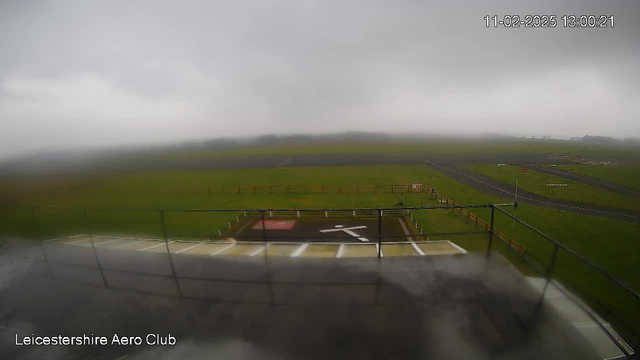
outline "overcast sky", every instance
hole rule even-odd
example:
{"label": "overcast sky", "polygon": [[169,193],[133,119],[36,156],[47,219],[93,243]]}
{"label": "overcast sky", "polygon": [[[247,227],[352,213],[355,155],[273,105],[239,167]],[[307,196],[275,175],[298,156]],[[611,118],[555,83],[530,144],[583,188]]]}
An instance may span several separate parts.
{"label": "overcast sky", "polygon": [[[468,134],[488,132],[535,135],[580,136],[587,134],[621,137],[640,137],[640,1],[522,1],[466,1],[432,2],[416,0],[308,1],[235,0],[225,1],[73,1],[1,0],[0,5],[0,158],[42,149],[163,142],[271,133],[325,133],[345,130],[403,132],[410,130]],[[556,14],[559,22],[555,29],[485,27],[484,15]],[[615,28],[565,29],[560,18],[564,14],[615,15]]]}

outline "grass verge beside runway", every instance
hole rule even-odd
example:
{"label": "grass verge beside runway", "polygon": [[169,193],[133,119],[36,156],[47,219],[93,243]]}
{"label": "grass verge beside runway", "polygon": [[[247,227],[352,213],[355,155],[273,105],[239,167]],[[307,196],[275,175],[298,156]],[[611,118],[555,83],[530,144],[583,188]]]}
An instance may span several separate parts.
{"label": "grass verge beside runway", "polygon": [[608,166],[594,165],[558,165],[557,168],[563,170],[569,171],[580,174],[597,178],[627,187],[631,189],[640,190],[640,166],[632,166],[612,165]]}
{"label": "grass verge beside runway", "polygon": [[[551,198],[598,205],[607,207],[640,211],[640,200],[573,180],[562,177],[534,171],[520,172],[521,168],[517,166],[498,166],[495,164],[488,164],[486,165],[465,165],[464,167],[479,173],[493,178],[502,182],[513,186],[515,192],[515,177],[518,176],[518,188],[539,195]],[[546,186],[546,184],[568,184],[562,187]]]}

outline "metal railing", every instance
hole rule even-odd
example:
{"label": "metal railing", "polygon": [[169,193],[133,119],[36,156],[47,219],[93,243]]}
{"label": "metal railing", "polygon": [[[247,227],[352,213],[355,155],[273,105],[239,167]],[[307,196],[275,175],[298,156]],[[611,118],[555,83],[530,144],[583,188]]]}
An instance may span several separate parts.
{"label": "metal railing", "polygon": [[[157,213],[161,224],[162,236],[172,271],[175,277],[175,271],[169,245],[169,235],[165,214],[174,212],[189,213],[233,213],[260,219],[262,225],[259,236],[254,239],[266,243],[277,240],[266,227],[266,218],[276,216],[315,217],[329,217],[329,213],[366,217],[377,220],[377,258],[382,259],[383,246],[389,245],[382,240],[386,238],[393,239],[399,237],[409,238],[413,240],[446,233],[423,234],[422,232],[397,235],[383,233],[383,219],[387,216],[410,216],[413,222],[413,213],[425,210],[446,210],[459,209],[470,215],[469,209],[490,209],[491,213],[488,228],[483,227],[481,231],[468,233],[488,233],[487,255],[496,250],[494,238],[500,239],[507,247],[507,252],[515,255],[524,263],[543,276],[546,281],[543,290],[543,296],[550,284],[572,299],[588,314],[627,357],[632,358],[635,354],[633,349],[639,345],[639,338],[637,334],[637,323],[628,324],[625,313],[640,310],[640,295],[618,278],[585,257],[503,209],[518,204],[497,204],[463,205],[453,203],[442,206],[368,208],[286,209],[108,209],[80,209],[51,207],[46,209],[73,210],[81,210],[85,227],[89,236],[96,262],[100,264],[93,239],[94,235],[90,215],[92,211],[109,212],[128,211]],[[496,211],[541,237],[553,247],[550,257],[546,262],[530,252],[518,251],[511,243],[500,237],[495,225]],[[620,291],[618,297],[630,306],[622,310],[613,309],[611,305],[588,297],[593,291],[578,284],[576,277],[557,269],[558,263],[571,261],[592,271],[602,278],[600,283]],[[591,312],[588,307],[572,294],[567,292],[566,288],[571,289],[583,297],[586,302],[598,311],[597,315]],[[38,238],[42,239],[36,211],[32,209],[32,224]],[[622,344],[606,329],[607,323],[620,333],[628,348]],[[41,247],[44,258],[48,261],[44,248]],[[535,266],[536,262],[544,266]],[[554,275],[561,284],[554,280]],[[332,238],[326,235],[323,239]],[[344,239],[336,235],[336,239]]]}

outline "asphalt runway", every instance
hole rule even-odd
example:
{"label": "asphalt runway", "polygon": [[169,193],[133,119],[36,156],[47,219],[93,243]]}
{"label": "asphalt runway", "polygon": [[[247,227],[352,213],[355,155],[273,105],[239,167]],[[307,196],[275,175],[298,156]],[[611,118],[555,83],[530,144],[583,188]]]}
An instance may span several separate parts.
{"label": "asphalt runway", "polygon": [[615,192],[624,195],[640,197],[640,192],[626,188],[626,187],[600,179],[559,169],[542,166],[526,164],[522,166],[529,169],[573,180],[581,182],[607,190]]}
{"label": "asphalt runway", "polygon": [[145,162],[126,165],[122,164],[118,166],[128,166],[128,170],[199,170],[222,169],[257,168],[326,166],[355,166],[378,165],[423,165],[427,159],[438,163],[451,164],[514,163],[543,164],[554,163],[559,164],[572,163],[569,159],[549,155],[513,154],[342,154],[330,155],[280,155],[259,157],[255,156],[247,157],[203,157],[190,156],[182,158],[168,159],[151,159]]}
{"label": "asphalt runway", "polygon": [[[159,359],[387,359],[391,358],[406,359],[597,359],[595,350],[570,322],[549,305],[514,266],[499,254],[468,254],[459,256],[409,257],[374,259],[315,259],[173,255],[173,265],[165,254],[102,249],[98,263],[91,248],[77,246],[74,251],[50,253],[49,261],[45,261],[36,246],[31,256],[17,255],[4,271],[0,289],[1,306],[0,352],[6,359]],[[39,336],[80,336],[84,334],[107,337],[111,341],[114,335],[142,337],[141,346],[16,346],[16,340],[32,334]],[[150,340],[171,336],[177,341],[174,346],[159,346],[146,343],[147,334],[158,334]]]}
{"label": "asphalt runway", "polygon": [[[578,213],[605,217],[634,222],[640,222],[640,213],[622,209],[616,209],[581,203],[554,199],[541,196],[525,191],[518,189],[518,204],[528,204],[548,208],[563,210]],[[515,192],[513,187],[485,175],[477,173],[462,167],[451,165],[443,165],[431,163],[426,166],[486,194],[502,198],[510,202],[514,202]]]}

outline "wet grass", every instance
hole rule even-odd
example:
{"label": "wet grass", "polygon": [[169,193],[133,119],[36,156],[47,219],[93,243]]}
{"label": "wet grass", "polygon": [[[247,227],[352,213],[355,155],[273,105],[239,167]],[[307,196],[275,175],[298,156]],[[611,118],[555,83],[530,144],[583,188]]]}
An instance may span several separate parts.
{"label": "wet grass", "polygon": [[[518,177],[518,188],[534,194],[556,199],[578,202],[602,206],[606,207],[640,211],[640,199],[631,197],[580,182],[557,176],[531,170],[527,172],[521,172],[519,166],[503,166],[499,167],[494,164],[488,165],[465,165],[465,167],[471,170],[490,177],[509,185],[515,187],[515,178]],[[546,186],[546,184],[567,184],[567,187],[560,187]]]}
{"label": "wet grass", "polygon": [[558,169],[570,171],[575,173],[593,177],[624,186],[625,186],[631,189],[640,190],[640,166],[636,166],[628,165],[629,166],[617,165],[602,166],[600,165],[557,165]]}

